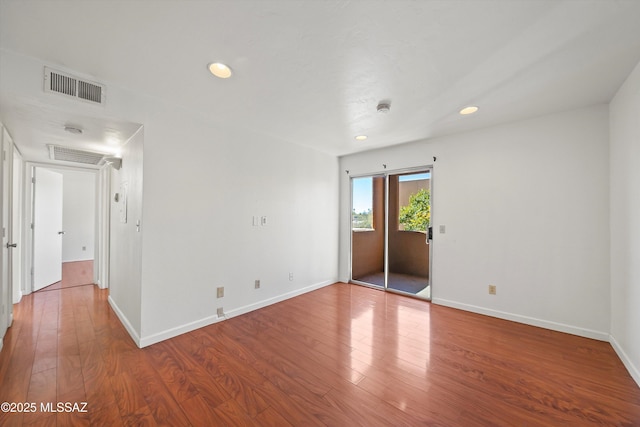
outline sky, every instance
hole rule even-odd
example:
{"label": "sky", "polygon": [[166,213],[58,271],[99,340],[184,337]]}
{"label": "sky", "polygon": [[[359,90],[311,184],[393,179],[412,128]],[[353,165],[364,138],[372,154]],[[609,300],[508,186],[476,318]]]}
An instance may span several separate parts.
{"label": "sky", "polygon": [[353,178],[352,182],[353,184],[353,207],[357,213],[365,212],[372,207],[372,177],[365,177],[363,178]]}

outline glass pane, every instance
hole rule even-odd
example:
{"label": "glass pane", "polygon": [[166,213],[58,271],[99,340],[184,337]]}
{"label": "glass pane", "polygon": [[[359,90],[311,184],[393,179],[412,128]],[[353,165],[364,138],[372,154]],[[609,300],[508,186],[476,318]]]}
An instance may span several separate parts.
{"label": "glass pane", "polygon": [[388,266],[389,270],[387,288],[397,290],[430,299],[429,276],[429,244],[427,233],[430,223],[431,204],[430,199],[430,183],[431,175],[430,170],[418,173],[413,173],[389,176],[389,247]]}
{"label": "glass pane", "polygon": [[429,183],[430,177],[430,172],[400,175],[398,181],[398,230],[414,231],[424,233],[426,233],[430,224],[430,187]]}
{"label": "glass pane", "polygon": [[373,177],[365,177],[363,178],[353,178],[353,185],[352,227],[353,231],[369,231],[374,229],[373,224]]}
{"label": "glass pane", "polygon": [[385,176],[371,176],[370,177],[352,178],[352,280],[362,282],[376,286],[384,287],[384,252],[385,236],[384,232],[385,222],[384,216],[385,206]]}

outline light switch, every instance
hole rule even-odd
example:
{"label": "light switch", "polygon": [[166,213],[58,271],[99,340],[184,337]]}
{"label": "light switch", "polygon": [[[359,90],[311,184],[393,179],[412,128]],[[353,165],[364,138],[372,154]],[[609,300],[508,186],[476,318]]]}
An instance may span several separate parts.
{"label": "light switch", "polygon": [[262,216],[261,219],[261,224],[262,226],[266,226],[267,224],[267,216]]}
{"label": "light switch", "polygon": [[440,234],[444,234],[445,232],[445,225],[440,225],[439,228],[439,232]]}

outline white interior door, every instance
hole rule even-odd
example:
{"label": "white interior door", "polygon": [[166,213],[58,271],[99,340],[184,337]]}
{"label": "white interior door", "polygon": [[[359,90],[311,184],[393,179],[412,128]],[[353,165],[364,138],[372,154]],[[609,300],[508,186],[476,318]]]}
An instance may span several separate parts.
{"label": "white interior door", "polygon": [[9,248],[11,233],[9,210],[10,204],[10,174],[11,168],[9,162],[9,152],[8,147],[11,142],[6,131],[1,128],[0,143],[0,159],[2,166],[2,172],[0,178],[0,197],[2,238],[0,274],[0,338],[2,338],[9,324],[9,317],[12,306],[10,300],[10,289]]}
{"label": "white interior door", "polygon": [[33,290],[36,291],[57,282],[61,281],[62,275],[62,239],[63,235],[62,224],[63,183],[62,174],[40,168],[35,168],[34,203],[34,258],[33,265],[34,269]]}

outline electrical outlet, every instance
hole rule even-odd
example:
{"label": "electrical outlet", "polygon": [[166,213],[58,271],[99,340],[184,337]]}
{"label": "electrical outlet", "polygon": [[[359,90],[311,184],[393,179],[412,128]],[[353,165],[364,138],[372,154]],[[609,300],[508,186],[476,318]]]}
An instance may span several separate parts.
{"label": "electrical outlet", "polygon": [[491,295],[496,295],[496,285],[494,285],[490,284],[488,287],[488,293]]}
{"label": "electrical outlet", "polygon": [[293,273],[294,272],[290,272],[289,275],[289,281],[293,281],[294,278]]}
{"label": "electrical outlet", "polygon": [[257,289],[259,289],[261,285],[260,280],[255,280],[254,284],[254,288]]}
{"label": "electrical outlet", "polygon": [[217,298],[223,298],[224,296],[224,287],[218,287],[217,290]]}
{"label": "electrical outlet", "polygon": [[224,312],[222,307],[218,307],[220,308],[217,308],[217,315],[220,319],[220,317],[224,317]]}

